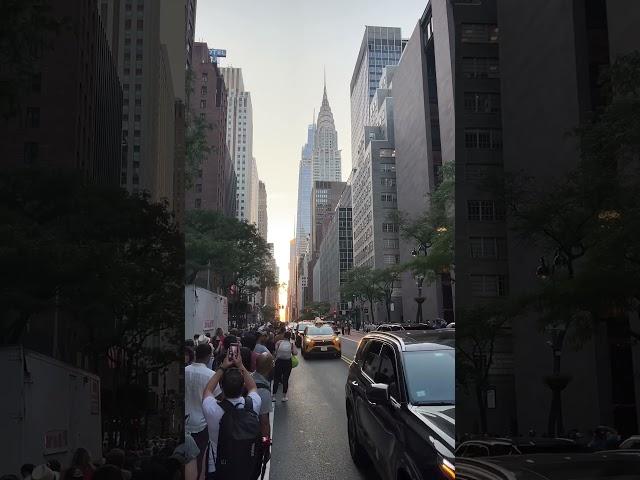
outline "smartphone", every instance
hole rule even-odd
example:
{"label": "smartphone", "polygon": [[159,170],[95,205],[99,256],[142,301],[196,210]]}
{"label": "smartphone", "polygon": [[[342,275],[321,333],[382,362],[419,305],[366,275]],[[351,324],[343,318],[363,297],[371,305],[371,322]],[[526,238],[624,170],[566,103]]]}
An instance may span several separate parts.
{"label": "smartphone", "polygon": [[229,361],[234,361],[238,358],[239,354],[240,347],[238,343],[235,343],[230,345],[228,352],[228,357]]}

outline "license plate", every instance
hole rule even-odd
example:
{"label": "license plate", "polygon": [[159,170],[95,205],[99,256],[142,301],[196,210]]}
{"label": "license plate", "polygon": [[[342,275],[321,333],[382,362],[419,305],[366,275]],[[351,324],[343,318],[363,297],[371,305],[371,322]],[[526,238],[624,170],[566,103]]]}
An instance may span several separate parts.
{"label": "license plate", "polygon": [[321,346],[321,351],[327,351],[327,348],[329,347],[324,346],[322,348]]}

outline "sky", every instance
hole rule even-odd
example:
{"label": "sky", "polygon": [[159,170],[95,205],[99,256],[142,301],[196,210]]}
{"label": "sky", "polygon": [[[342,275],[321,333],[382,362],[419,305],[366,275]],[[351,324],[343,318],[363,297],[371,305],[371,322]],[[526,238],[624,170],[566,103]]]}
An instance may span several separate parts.
{"label": "sky", "polygon": [[[227,49],[227,59],[220,59],[220,66],[242,67],[245,89],[251,92],[253,109],[253,152],[257,162],[259,178],[266,184],[268,209],[268,241],[273,243],[281,282],[288,282],[289,242],[293,238],[297,203],[298,165],[302,147],[306,141],[308,125],[312,122],[314,109],[317,115],[322,100],[323,74],[325,70],[328,98],[334,116],[342,158],[343,180],[347,180],[351,167],[350,104],[349,86],[366,25],[401,27],[403,38],[409,38],[426,6],[427,0],[239,0],[219,2],[200,0],[197,4],[195,41],[208,43],[209,48]],[[280,303],[286,303],[286,289],[280,291]]]}

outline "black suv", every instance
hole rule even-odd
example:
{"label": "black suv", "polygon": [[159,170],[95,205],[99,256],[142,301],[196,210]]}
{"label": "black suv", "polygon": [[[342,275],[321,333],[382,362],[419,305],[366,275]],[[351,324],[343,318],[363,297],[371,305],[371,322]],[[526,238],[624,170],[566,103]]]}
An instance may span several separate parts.
{"label": "black suv", "polygon": [[441,330],[374,332],[367,335],[361,340],[354,361],[350,367],[345,389],[350,453],[356,465],[363,466],[372,460],[383,480],[426,480],[455,478],[455,331],[450,329]]}

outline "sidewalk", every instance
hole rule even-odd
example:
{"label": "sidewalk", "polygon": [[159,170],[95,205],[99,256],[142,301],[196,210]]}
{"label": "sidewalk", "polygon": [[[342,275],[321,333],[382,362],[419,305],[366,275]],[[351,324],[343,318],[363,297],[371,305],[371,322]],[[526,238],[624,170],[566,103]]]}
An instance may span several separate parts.
{"label": "sidewalk", "polygon": [[349,339],[359,341],[366,334],[361,330],[362,331],[357,331],[353,328],[350,335],[345,334],[345,335],[340,334],[342,335],[339,336],[347,338]]}

